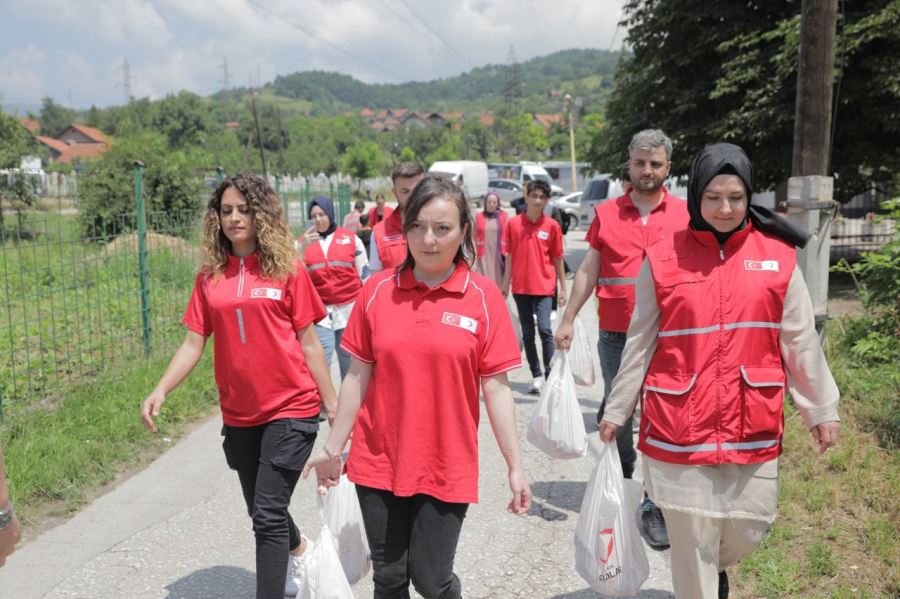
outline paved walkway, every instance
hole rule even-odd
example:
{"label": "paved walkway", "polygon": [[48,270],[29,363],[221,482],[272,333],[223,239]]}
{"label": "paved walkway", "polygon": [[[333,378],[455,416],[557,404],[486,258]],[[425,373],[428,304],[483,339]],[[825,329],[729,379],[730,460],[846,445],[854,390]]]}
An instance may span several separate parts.
{"label": "paved walkway", "polygon": [[[111,598],[248,598],[254,595],[254,541],[235,474],[226,468],[220,445],[220,420],[217,415],[179,442],[142,472],[95,501],[61,525],[31,540],[11,557],[0,573],[0,599],[62,598],[106,599]],[[598,597],[574,571],[574,531],[583,494],[593,463],[593,453],[579,460],[552,460],[525,441],[525,431],[537,398],[525,393],[531,377],[524,367],[511,376],[525,464],[534,495],[534,507],[528,515],[516,518],[504,509],[509,499],[505,468],[483,408],[480,432],[480,503],[470,507],[458,547],[456,567],[468,599],[523,597],[533,598],[577,599]],[[668,554],[647,548],[652,573],[639,597],[646,599],[672,598]],[[292,515],[305,533],[316,537],[319,527],[312,479],[299,483],[292,505]],[[599,399],[595,389],[579,389],[586,424],[592,432]],[[583,231],[570,233],[567,251],[569,266],[576,267],[584,253]],[[589,301],[581,316],[591,337],[596,339],[597,320]],[[354,586],[358,598],[372,597],[371,574]],[[591,439],[593,450],[600,446],[595,433]],[[326,426],[317,443],[325,439]]]}

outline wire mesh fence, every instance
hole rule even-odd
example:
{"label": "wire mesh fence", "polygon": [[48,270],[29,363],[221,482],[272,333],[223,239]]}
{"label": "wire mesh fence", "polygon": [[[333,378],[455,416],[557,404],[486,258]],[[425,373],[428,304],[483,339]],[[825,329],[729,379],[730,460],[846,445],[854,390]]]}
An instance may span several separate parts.
{"label": "wire mesh fence", "polygon": [[145,339],[154,347],[170,347],[184,334],[180,321],[200,258],[197,239],[199,210],[181,214],[147,213],[145,287],[148,300],[145,319],[142,313],[140,263],[136,213],[115,218],[113,231],[83,230],[74,216],[31,214],[8,232],[0,251],[0,298],[5,314],[0,315],[0,336],[2,399],[6,402],[43,398],[95,374],[107,365],[143,352]]}
{"label": "wire mesh fence", "polygon": [[[179,212],[146,212],[141,226],[142,205],[135,190],[135,211],[103,221],[102,226],[82,223],[76,214],[22,213],[8,219],[0,237],[0,367],[0,416],[5,402],[39,402],[64,393],[67,386],[87,381],[107,367],[126,368],[128,360],[153,351],[171,351],[185,334],[181,321],[202,256],[199,222],[206,199],[199,197],[194,210]],[[296,236],[306,228],[307,205],[311,198],[321,194],[333,200],[338,222],[351,210],[351,188],[347,184],[309,178],[293,192],[282,192],[288,222]]]}

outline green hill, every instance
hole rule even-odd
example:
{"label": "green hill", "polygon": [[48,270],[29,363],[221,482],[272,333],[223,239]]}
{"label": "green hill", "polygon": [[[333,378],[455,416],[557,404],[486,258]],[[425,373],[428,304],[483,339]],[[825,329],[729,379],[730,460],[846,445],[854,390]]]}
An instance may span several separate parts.
{"label": "green hill", "polygon": [[[298,108],[308,106],[310,114],[337,114],[368,107],[373,109],[404,108],[427,111],[499,110],[504,102],[508,73],[508,65],[486,65],[458,76],[427,81],[396,84],[366,84],[350,76],[333,72],[309,71],[276,77],[275,81],[264,86],[262,96],[286,98],[306,103],[282,103]],[[528,112],[560,112],[563,99],[549,94],[552,89],[583,97],[585,108],[602,104],[607,90],[612,87],[612,78],[620,58],[619,52],[590,49],[569,49],[518,64],[521,87],[521,107]],[[247,94],[246,88],[221,93],[213,97],[240,100]]]}

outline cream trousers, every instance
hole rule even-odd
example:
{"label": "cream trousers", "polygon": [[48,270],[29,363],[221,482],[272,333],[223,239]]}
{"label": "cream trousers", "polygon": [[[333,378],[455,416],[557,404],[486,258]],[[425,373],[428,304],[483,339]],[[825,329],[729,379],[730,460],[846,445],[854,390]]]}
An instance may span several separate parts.
{"label": "cream trousers", "polygon": [[718,599],[718,572],[734,565],[752,553],[762,542],[770,525],[760,520],[714,518],[663,508],[671,549],[671,565],[673,584],[676,599]]}

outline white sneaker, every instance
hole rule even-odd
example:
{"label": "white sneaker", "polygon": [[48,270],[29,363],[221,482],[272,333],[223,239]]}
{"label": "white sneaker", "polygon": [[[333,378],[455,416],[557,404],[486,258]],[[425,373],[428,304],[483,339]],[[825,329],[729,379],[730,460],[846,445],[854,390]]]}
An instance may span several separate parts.
{"label": "white sneaker", "polygon": [[550,314],[550,320],[553,321],[557,319],[557,312],[556,310],[552,310]]}
{"label": "white sneaker", "polygon": [[313,547],[313,542],[305,536],[301,534],[301,539],[306,542],[306,549],[299,557],[289,553],[288,570],[285,585],[284,596],[295,597],[299,591],[299,587],[306,572],[306,561]]}
{"label": "white sneaker", "polygon": [[545,380],[543,377],[534,377],[531,385],[527,391],[532,394],[540,394],[544,386]]}

